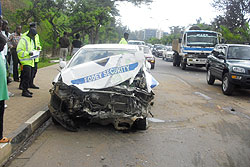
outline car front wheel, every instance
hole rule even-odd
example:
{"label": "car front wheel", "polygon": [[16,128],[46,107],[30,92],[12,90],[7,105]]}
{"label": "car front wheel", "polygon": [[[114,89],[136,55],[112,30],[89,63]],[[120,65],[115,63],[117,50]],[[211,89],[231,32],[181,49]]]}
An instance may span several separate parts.
{"label": "car front wheel", "polygon": [[209,85],[213,85],[215,81],[215,77],[211,74],[211,72],[210,68],[208,68],[207,73],[207,82]]}
{"label": "car front wheel", "polygon": [[144,119],[138,118],[140,119],[137,119],[134,123],[135,128],[139,130],[147,130],[148,128],[149,127],[147,118],[142,118]]}
{"label": "car front wheel", "polygon": [[227,95],[231,95],[234,89],[234,85],[229,81],[229,74],[227,73],[225,74],[224,74],[222,82],[222,88],[223,94]]}
{"label": "car front wheel", "polygon": [[186,63],[183,61],[185,60],[181,61],[180,66],[181,64],[181,69],[184,70],[186,69]]}
{"label": "car front wheel", "polygon": [[155,68],[155,64],[151,64],[151,69],[154,69]]}

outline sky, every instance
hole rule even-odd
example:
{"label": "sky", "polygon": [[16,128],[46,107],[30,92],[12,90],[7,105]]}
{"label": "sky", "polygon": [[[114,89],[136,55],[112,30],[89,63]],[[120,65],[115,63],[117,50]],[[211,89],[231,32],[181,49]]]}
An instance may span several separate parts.
{"label": "sky", "polygon": [[186,27],[190,24],[195,24],[197,19],[200,17],[202,18],[202,22],[209,23],[219,14],[215,9],[211,6],[212,0],[153,0],[155,1],[148,6],[146,5],[141,5],[139,8],[130,3],[124,2],[120,2],[117,7],[120,12],[121,17],[118,17],[123,25],[129,26],[129,29],[134,31],[143,29],[148,28],[160,29],[164,31],[169,32],[169,27],[174,26],[182,26]]}

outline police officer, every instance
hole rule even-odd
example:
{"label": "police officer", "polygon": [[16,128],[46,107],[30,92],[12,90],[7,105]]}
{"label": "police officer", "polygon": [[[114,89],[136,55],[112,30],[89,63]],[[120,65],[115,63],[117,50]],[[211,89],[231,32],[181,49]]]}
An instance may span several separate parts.
{"label": "police officer", "polygon": [[127,40],[128,40],[129,35],[126,31],[124,34],[124,38],[121,39],[119,43],[120,44],[128,44]]}
{"label": "police officer", "polygon": [[36,47],[35,37],[37,34],[36,28],[32,26],[31,25],[29,31],[23,34],[17,46],[17,51],[18,57],[23,67],[22,74],[22,96],[31,98],[33,93],[28,90],[28,89],[30,86],[31,80],[33,79],[32,72],[32,68],[36,67],[35,66],[35,58],[37,58],[37,55],[34,55],[34,51],[36,50],[37,46]]}
{"label": "police officer", "polygon": [[[34,79],[36,76],[37,72],[37,68],[39,60],[39,57],[37,57],[36,59],[35,57],[34,67],[32,69],[32,74],[31,74],[32,76],[31,81],[29,86],[31,87],[29,88],[38,89],[40,88],[34,84]],[[35,46],[36,50],[37,50],[41,51],[42,47],[41,48],[39,36],[37,33],[35,36]],[[30,27],[32,27],[36,29],[36,23],[30,23]]]}

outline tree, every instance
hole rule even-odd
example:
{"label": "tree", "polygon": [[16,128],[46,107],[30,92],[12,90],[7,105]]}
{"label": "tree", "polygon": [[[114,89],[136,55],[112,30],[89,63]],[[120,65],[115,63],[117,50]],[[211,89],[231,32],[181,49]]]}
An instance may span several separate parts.
{"label": "tree", "polygon": [[[221,15],[217,16],[212,24],[214,29],[215,28],[217,31],[221,31],[223,35],[225,35],[228,41],[231,42],[238,43],[242,43],[244,38],[245,40],[249,38],[249,27],[248,23],[250,19],[248,16],[250,13],[250,0],[214,0],[213,2],[213,6],[218,10],[224,13]],[[243,36],[247,35],[247,37]],[[243,41],[246,42],[248,41]]]}
{"label": "tree", "polygon": [[16,12],[9,12],[9,18],[13,19],[13,22],[23,25],[26,30],[28,27],[28,23],[34,21],[38,23],[38,31],[41,36],[41,40],[47,48],[52,47],[52,55],[55,55],[55,51],[58,46],[58,38],[62,35],[63,31],[67,31],[72,36],[76,33],[81,33],[83,37],[87,37],[90,43],[107,42],[117,42],[122,35],[125,31],[129,32],[127,27],[121,26],[114,17],[120,14],[116,7],[116,2],[127,2],[132,3],[135,5],[148,4],[152,2],[152,0],[21,0],[25,2],[26,6],[16,10]]}
{"label": "tree", "polygon": [[214,0],[213,3],[214,8],[224,13],[223,14],[222,16],[217,16],[217,19],[216,17],[215,22],[219,25],[223,25],[227,27],[230,31],[234,31],[236,28],[240,27],[244,27],[246,23],[250,21],[250,18],[247,18],[247,15],[250,14],[250,0]]}
{"label": "tree", "polygon": [[153,0],[112,0],[110,1],[117,2],[122,2],[126,1],[134,4],[135,5],[140,5],[144,3],[145,4],[149,4],[153,2]]}
{"label": "tree", "polygon": [[83,36],[86,34],[88,34],[90,38],[90,42],[93,43],[97,43],[99,37],[98,36],[99,31],[102,26],[107,26],[112,17],[111,12],[111,8],[108,6],[103,6],[97,5],[92,2],[91,2],[84,0],[79,0],[76,2],[74,2],[70,4],[68,16],[70,17],[70,26],[72,30],[73,31],[69,34],[72,35],[76,33],[81,32]]}

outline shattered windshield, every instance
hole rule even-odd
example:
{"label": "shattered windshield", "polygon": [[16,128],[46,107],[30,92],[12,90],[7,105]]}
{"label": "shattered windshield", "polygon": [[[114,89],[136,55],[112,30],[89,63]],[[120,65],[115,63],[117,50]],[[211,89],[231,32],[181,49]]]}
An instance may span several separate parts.
{"label": "shattered windshield", "polygon": [[212,32],[188,32],[187,35],[187,46],[199,46],[210,47],[214,47],[218,42],[217,38],[217,34]]}
{"label": "shattered windshield", "polygon": [[235,59],[246,60],[250,60],[250,47],[242,46],[230,46],[228,50],[228,59]]}
{"label": "shattered windshield", "polygon": [[134,50],[122,49],[83,49],[79,51],[77,55],[73,57],[73,59],[69,65],[68,67],[71,67],[88,62],[89,62],[104,58],[116,55],[133,54],[137,51]]}

